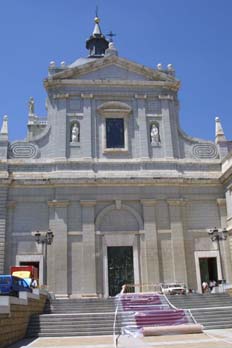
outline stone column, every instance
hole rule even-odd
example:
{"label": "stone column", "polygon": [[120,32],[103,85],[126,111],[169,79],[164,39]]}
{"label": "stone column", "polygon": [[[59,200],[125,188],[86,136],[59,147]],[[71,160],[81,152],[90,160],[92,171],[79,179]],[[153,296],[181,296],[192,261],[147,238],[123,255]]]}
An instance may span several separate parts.
{"label": "stone column", "polygon": [[[232,282],[232,267],[231,263],[230,244],[230,236],[228,236],[227,240],[221,241],[219,241],[221,247],[222,263],[221,267],[223,267],[223,274],[227,282],[230,283]],[[217,199],[217,203],[218,205],[221,228],[227,227],[226,226],[227,213],[226,208],[226,200],[224,199]]]}
{"label": "stone column", "polygon": [[5,248],[6,228],[6,208],[7,198],[8,188],[4,187],[1,187],[0,192],[0,274],[2,274],[4,273],[5,263],[5,254],[6,250]]}
{"label": "stone column", "polygon": [[184,216],[183,212],[186,202],[180,199],[181,200],[168,200],[170,214],[170,218],[172,238],[173,265],[174,281],[181,282],[187,284],[187,277],[186,258],[185,254],[184,231]]}
{"label": "stone column", "polygon": [[82,207],[82,216],[83,246],[83,256],[82,254],[83,259],[82,278],[82,295],[96,295],[97,290],[96,289],[96,259],[95,236],[95,209],[96,201],[81,201],[80,203]]}
{"label": "stone column", "polygon": [[[143,209],[144,225],[144,233],[145,231],[144,240],[144,244],[146,260],[146,264],[147,270],[145,273],[147,276],[146,282],[149,284],[158,284],[160,281],[159,259],[158,254],[158,244],[157,231],[155,211],[155,207],[156,201],[147,199],[149,200],[142,200]],[[143,243],[141,240],[139,244]],[[143,273],[144,269],[142,272]]]}
{"label": "stone column", "polygon": [[91,100],[94,96],[91,94],[81,94],[81,96],[83,100],[83,118],[81,127],[80,132],[80,137],[82,152],[82,156],[87,159],[93,158],[92,157],[92,121],[91,104]]}
{"label": "stone column", "polygon": [[49,288],[51,288],[54,292],[60,296],[66,297],[68,294],[68,271],[67,266],[68,262],[67,247],[68,238],[67,231],[67,208],[70,201],[62,201],[54,200],[48,202],[49,210],[49,227],[54,234],[53,244],[47,246],[47,276]]}
{"label": "stone column", "polygon": [[138,119],[139,131],[140,151],[140,157],[142,158],[146,158],[146,160],[149,156],[148,141],[149,141],[148,134],[146,117],[145,102],[145,101],[147,97],[146,95],[135,95],[135,97],[137,100]]}
{"label": "stone column", "polygon": [[173,97],[171,96],[164,96],[160,95],[159,98],[160,100],[161,98],[161,104],[163,121],[164,137],[164,147],[165,157],[169,158],[173,158],[174,157],[173,144],[173,139],[171,125],[170,111],[169,104],[169,100],[173,100]]}

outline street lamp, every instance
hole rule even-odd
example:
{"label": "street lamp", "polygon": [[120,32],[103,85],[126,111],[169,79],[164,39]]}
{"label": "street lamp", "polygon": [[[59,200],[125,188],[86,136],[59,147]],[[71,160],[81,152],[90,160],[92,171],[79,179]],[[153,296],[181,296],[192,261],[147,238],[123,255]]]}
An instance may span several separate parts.
{"label": "street lamp", "polygon": [[49,228],[48,231],[40,231],[32,232],[32,234],[35,238],[36,243],[38,244],[42,244],[42,253],[44,257],[44,283],[47,284],[47,245],[51,245],[53,241],[54,235],[53,233]]}
{"label": "street lamp", "polygon": [[48,231],[44,232],[37,231],[33,233],[34,232],[32,232],[34,236],[36,241],[38,244],[42,244],[51,245],[54,237],[54,235],[53,233],[49,228]]}
{"label": "street lamp", "polygon": [[219,229],[215,227],[214,228],[209,230],[208,233],[209,236],[213,243],[215,240],[217,243],[217,247],[219,254],[219,256],[221,267],[222,282],[224,282],[224,275],[222,261],[220,245],[220,241],[226,240],[227,238],[228,232],[226,228],[220,229]]}

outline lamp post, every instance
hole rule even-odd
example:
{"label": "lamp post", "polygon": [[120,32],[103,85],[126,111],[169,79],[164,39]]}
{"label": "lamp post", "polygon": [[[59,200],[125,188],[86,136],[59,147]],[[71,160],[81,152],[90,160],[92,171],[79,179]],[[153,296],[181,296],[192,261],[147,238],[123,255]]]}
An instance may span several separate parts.
{"label": "lamp post", "polygon": [[32,234],[35,238],[36,243],[38,244],[42,244],[42,253],[44,257],[44,274],[43,279],[45,284],[47,284],[47,245],[51,245],[53,241],[54,235],[53,233],[49,228],[48,231],[40,231],[32,232]]}
{"label": "lamp post", "polygon": [[224,281],[224,274],[223,270],[222,259],[220,245],[220,241],[226,240],[228,232],[226,228],[220,229],[219,229],[215,227],[214,228],[209,230],[208,232],[210,239],[211,237],[212,242],[216,241],[217,243],[217,248],[219,253],[219,257],[221,266],[221,270],[222,282]]}

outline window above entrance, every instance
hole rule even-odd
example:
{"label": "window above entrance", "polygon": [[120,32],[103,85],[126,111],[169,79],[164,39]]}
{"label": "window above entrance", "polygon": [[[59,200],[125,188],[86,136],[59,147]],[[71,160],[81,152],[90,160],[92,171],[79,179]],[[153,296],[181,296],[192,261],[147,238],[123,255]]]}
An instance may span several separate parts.
{"label": "window above entrance", "polygon": [[124,148],[125,144],[124,135],[124,119],[122,118],[106,118],[106,147],[109,148]]}
{"label": "window above entrance", "polygon": [[116,101],[110,101],[112,102],[107,102],[100,105],[97,110],[102,117],[102,137],[103,153],[113,153],[128,152],[128,116],[130,115],[132,110],[130,106],[122,102]]}

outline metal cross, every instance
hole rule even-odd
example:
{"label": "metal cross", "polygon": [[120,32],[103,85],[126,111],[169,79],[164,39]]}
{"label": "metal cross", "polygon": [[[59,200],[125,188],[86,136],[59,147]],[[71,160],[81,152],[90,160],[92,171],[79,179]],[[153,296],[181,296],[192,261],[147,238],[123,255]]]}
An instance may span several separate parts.
{"label": "metal cross", "polygon": [[111,38],[108,40],[111,42],[113,42],[113,37],[117,35],[111,31],[107,34],[106,35]]}

